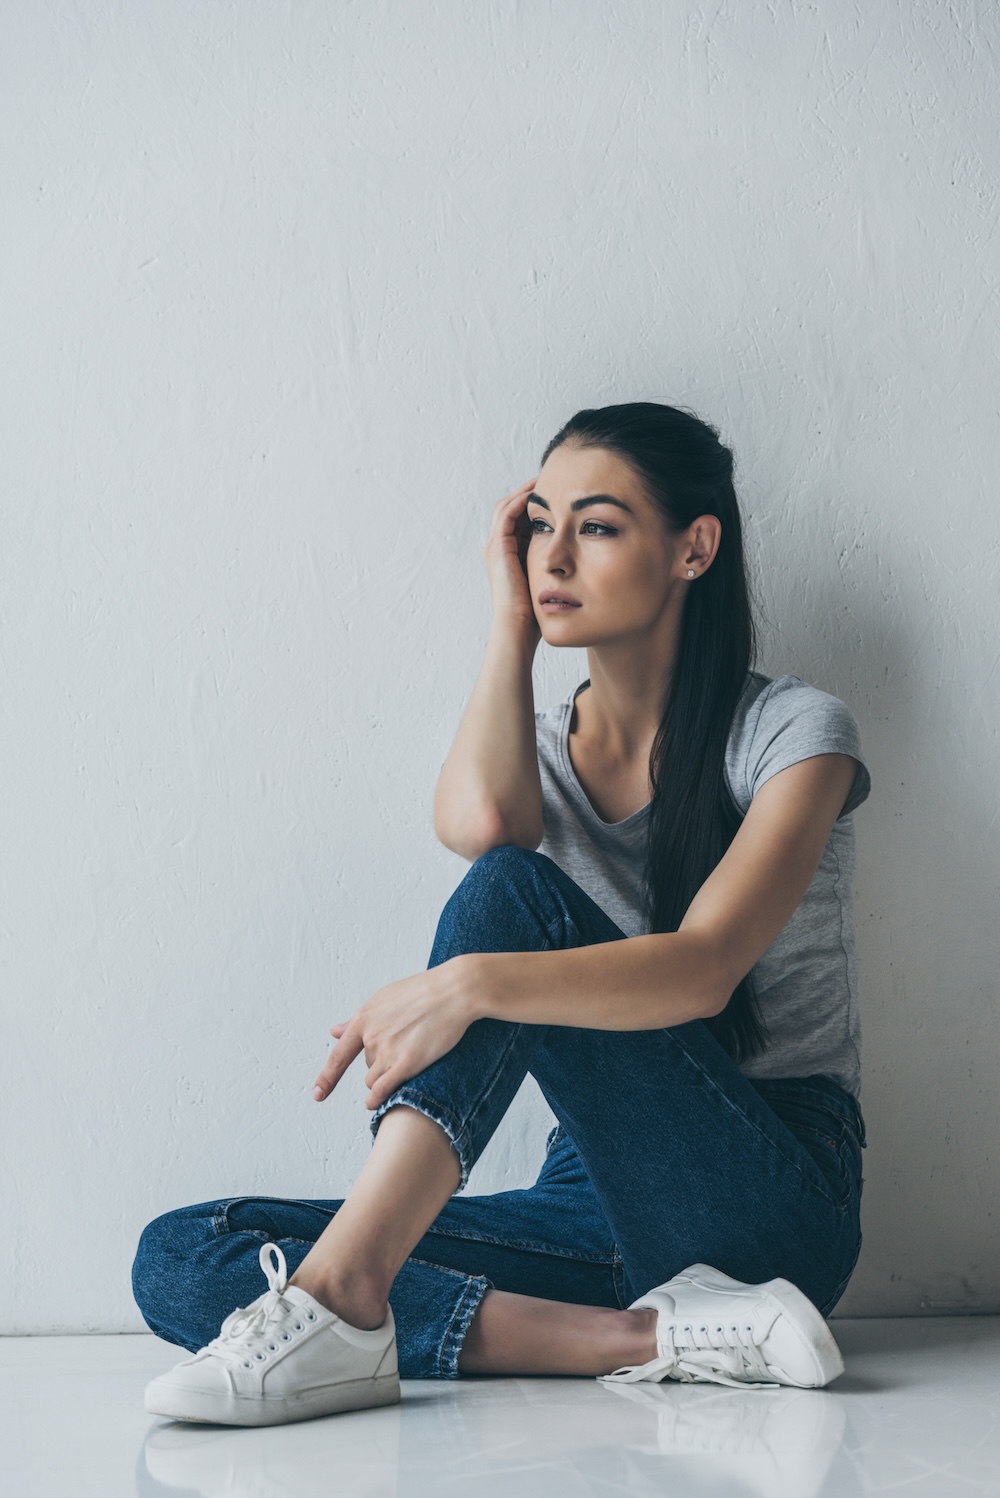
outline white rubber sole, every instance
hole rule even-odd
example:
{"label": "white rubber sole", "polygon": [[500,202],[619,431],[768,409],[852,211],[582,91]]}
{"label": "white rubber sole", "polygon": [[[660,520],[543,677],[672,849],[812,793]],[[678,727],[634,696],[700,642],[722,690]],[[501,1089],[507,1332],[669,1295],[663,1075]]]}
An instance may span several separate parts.
{"label": "white rubber sole", "polygon": [[147,1413],[181,1421],[242,1426],[262,1426],[286,1423],[342,1412],[398,1403],[401,1398],[398,1372],[381,1376],[341,1382],[286,1397],[249,1396],[156,1386],[155,1380],[145,1391],[145,1409]]}

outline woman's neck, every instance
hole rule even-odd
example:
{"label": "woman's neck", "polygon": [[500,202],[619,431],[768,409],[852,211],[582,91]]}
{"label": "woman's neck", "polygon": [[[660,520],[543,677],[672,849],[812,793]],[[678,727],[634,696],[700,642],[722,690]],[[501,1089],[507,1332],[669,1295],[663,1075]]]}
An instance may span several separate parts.
{"label": "woman's neck", "polygon": [[654,671],[647,662],[633,662],[630,670],[610,676],[605,665],[595,659],[595,652],[588,650],[590,665],[590,685],[575,698],[576,722],[572,731],[580,734],[605,760],[625,764],[647,759],[661,722],[669,688],[669,674],[665,668]]}

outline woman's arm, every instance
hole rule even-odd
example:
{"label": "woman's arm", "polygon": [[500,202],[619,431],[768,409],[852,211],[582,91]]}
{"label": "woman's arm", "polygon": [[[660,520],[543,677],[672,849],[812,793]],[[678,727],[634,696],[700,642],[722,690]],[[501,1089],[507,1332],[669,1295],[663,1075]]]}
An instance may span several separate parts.
{"label": "woman's arm", "polygon": [[654,934],[576,948],[524,953],[467,954],[452,960],[467,967],[465,986],[472,1007],[470,1019],[486,1018],[602,1029],[655,1029],[722,1012],[736,986],[774,940],[804,897],[852,785],[857,763],[849,754],[814,755],[775,774],[759,789],[727,852],[694,897],[677,932]]}
{"label": "woman's arm", "polygon": [[371,1090],[365,1106],[375,1109],[403,1082],[449,1051],[476,1019],[489,1018],[610,1030],[663,1028],[721,1013],[738,983],[770,945],[804,896],[854,779],[856,761],[847,754],[817,755],[777,772],[761,786],[727,852],[694,897],[678,931],[554,951],[462,954],[378,990],[347,1023],[332,1027],[336,1042],[315,1084],[314,1097],[325,1098],[357,1055],[364,1051],[370,1066],[364,1082]]}
{"label": "woman's arm", "polygon": [[484,663],[439,778],[434,800],[434,830],[441,843],[472,862],[489,848],[508,843],[536,849],[542,838],[542,793],[537,756],[532,679],[533,647],[527,648],[509,632],[494,628],[487,647]]}
{"label": "woman's arm", "polygon": [[489,848],[507,843],[536,849],[543,837],[541,785],[537,757],[531,665],[540,636],[520,554],[526,539],[523,534],[527,495],[532,491],[532,479],[497,504],[485,552],[493,598],[494,620],[484,662],[437,784],[434,801],[434,830],[441,843],[472,862]]}

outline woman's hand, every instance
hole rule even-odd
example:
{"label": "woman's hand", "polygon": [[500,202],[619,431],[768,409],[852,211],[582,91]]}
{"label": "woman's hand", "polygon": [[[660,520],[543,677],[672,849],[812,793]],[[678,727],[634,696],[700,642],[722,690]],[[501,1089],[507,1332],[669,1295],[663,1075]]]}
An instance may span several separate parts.
{"label": "woman's hand", "polygon": [[541,635],[527,579],[526,558],[532,528],[526,512],[528,494],[532,492],[535,478],[522,484],[495,505],[491,529],[483,553],[489,577],[494,613],[494,623],[502,628],[511,627],[528,638],[529,644],[538,645]]}
{"label": "woman's hand", "polygon": [[374,1111],[395,1089],[453,1048],[478,1016],[477,997],[481,997],[482,954],[461,954],[431,968],[378,989],[347,1022],[330,1027],[336,1041],[314,1085],[313,1096],[318,1102],[326,1098],[349,1066],[363,1050],[369,1068],[363,1081],[370,1090],[365,1106]]}

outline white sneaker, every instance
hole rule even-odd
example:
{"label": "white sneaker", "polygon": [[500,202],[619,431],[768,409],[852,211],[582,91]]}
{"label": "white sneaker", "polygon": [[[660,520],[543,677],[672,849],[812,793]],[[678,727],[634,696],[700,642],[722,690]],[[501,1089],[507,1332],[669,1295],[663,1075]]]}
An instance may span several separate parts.
{"label": "white sneaker", "polygon": [[[146,1385],[145,1411],[177,1420],[245,1426],[271,1425],[339,1412],[396,1403],[400,1400],[395,1328],[391,1306],[381,1327],[370,1331],[352,1326],[299,1287],[287,1286],[287,1265],[280,1247],[269,1242],[260,1249],[260,1262],[270,1289],[245,1308],[235,1309],[224,1321],[219,1334],[207,1346]],[[271,1254],[277,1255],[277,1271],[271,1265]]]}
{"label": "white sneaker", "polygon": [[775,1388],[783,1384],[805,1388],[822,1387],[845,1371],[842,1355],[823,1317],[809,1299],[788,1280],[777,1278],[759,1285],[746,1285],[705,1264],[696,1264],[634,1301],[628,1309],[646,1307],[658,1309],[656,1332],[658,1356],[643,1365],[627,1366],[598,1378],[607,1382],[673,1379],[683,1382],[712,1382],[736,1387]]}

